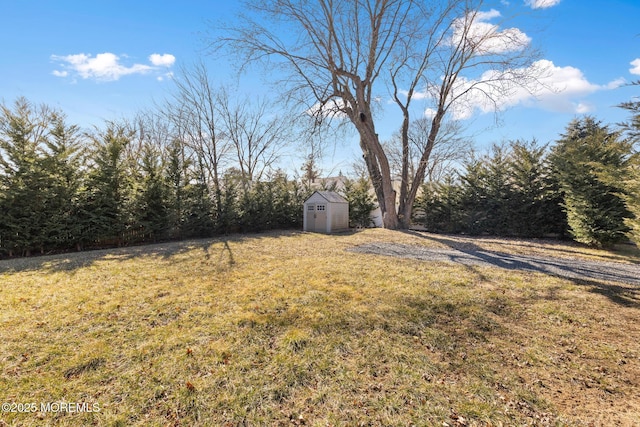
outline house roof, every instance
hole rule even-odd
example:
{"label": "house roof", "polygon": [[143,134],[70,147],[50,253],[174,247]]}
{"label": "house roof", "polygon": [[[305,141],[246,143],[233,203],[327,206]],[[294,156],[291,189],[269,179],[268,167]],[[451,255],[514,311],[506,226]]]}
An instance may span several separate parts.
{"label": "house roof", "polygon": [[315,194],[317,194],[324,198],[327,202],[334,203],[348,203],[347,200],[342,197],[339,193],[330,191],[316,191],[309,197],[308,201]]}
{"label": "house roof", "polygon": [[345,188],[345,182],[347,181],[347,177],[340,175],[340,176],[320,178],[315,178],[311,184],[311,188],[321,190],[326,189],[330,189],[339,191]]}

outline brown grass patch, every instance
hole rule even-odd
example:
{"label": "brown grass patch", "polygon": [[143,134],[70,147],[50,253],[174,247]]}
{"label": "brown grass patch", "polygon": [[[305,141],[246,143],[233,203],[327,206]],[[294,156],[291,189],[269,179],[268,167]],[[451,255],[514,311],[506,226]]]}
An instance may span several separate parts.
{"label": "brown grass patch", "polygon": [[637,262],[638,257],[545,242],[424,236],[379,230],[334,236],[283,232],[0,262],[0,403],[82,402],[99,405],[99,412],[0,413],[0,417],[7,425],[116,426],[179,425],[190,426],[235,425],[635,425],[640,418],[640,328],[637,305],[620,303],[619,294],[629,286],[612,283],[581,283],[545,275],[360,254],[345,251],[354,245],[380,241],[441,247],[471,244],[495,250]]}

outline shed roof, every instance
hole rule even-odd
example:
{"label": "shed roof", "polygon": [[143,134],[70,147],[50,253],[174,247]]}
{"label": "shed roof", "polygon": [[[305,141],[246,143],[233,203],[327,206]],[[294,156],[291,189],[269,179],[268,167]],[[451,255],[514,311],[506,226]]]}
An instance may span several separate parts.
{"label": "shed roof", "polygon": [[312,198],[314,194],[318,194],[328,202],[333,203],[348,203],[348,201],[342,197],[339,193],[331,191],[316,191],[306,200],[308,200]]}

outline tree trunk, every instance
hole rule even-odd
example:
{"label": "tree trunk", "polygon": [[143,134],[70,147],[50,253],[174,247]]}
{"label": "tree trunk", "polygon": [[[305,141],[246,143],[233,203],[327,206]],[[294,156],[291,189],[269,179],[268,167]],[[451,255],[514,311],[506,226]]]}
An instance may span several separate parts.
{"label": "tree trunk", "polygon": [[[363,156],[372,181],[372,184],[377,197],[382,217],[383,227],[389,229],[398,229],[398,217],[396,209],[396,193],[393,188],[388,161],[379,143],[377,134],[370,129],[363,129],[359,126],[361,137],[361,147],[363,151]],[[376,145],[380,146],[376,151]]]}
{"label": "tree trunk", "polygon": [[399,228],[404,229],[408,229],[410,225],[411,211],[413,200],[409,200],[409,196],[408,192],[409,186],[409,165],[410,161],[409,156],[409,138],[408,134],[409,130],[409,113],[407,107],[401,106],[404,115],[401,131],[402,157],[402,165],[400,189],[400,198],[398,212]]}
{"label": "tree trunk", "polygon": [[[390,184],[391,191],[387,191],[385,194],[385,207],[388,207],[383,213],[381,209],[383,223],[383,227],[387,229],[395,230],[399,228],[398,216],[396,210],[395,201],[396,197],[396,193]],[[388,206],[392,206],[389,210]]]}
{"label": "tree trunk", "polygon": [[409,228],[414,203],[417,196],[417,192],[424,180],[426,171],[426,167],[429,159],[444,116],[444,110],[441,108],[434,117],[432,123],[427,142],[427,145],[424,150],[409,189],[406,199],[401,200],[400,211],[399,213],[403,227],[401,228]]}

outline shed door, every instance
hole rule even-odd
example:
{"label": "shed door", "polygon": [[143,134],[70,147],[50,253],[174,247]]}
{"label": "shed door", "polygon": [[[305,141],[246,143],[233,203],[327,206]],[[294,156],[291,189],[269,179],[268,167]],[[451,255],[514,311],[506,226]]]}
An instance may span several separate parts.
{"label": "shed door", "polygon": [[326,232],[327,224],[327,208],[326,204],[307,204],[307,226],[309,231],[320,232]]}

